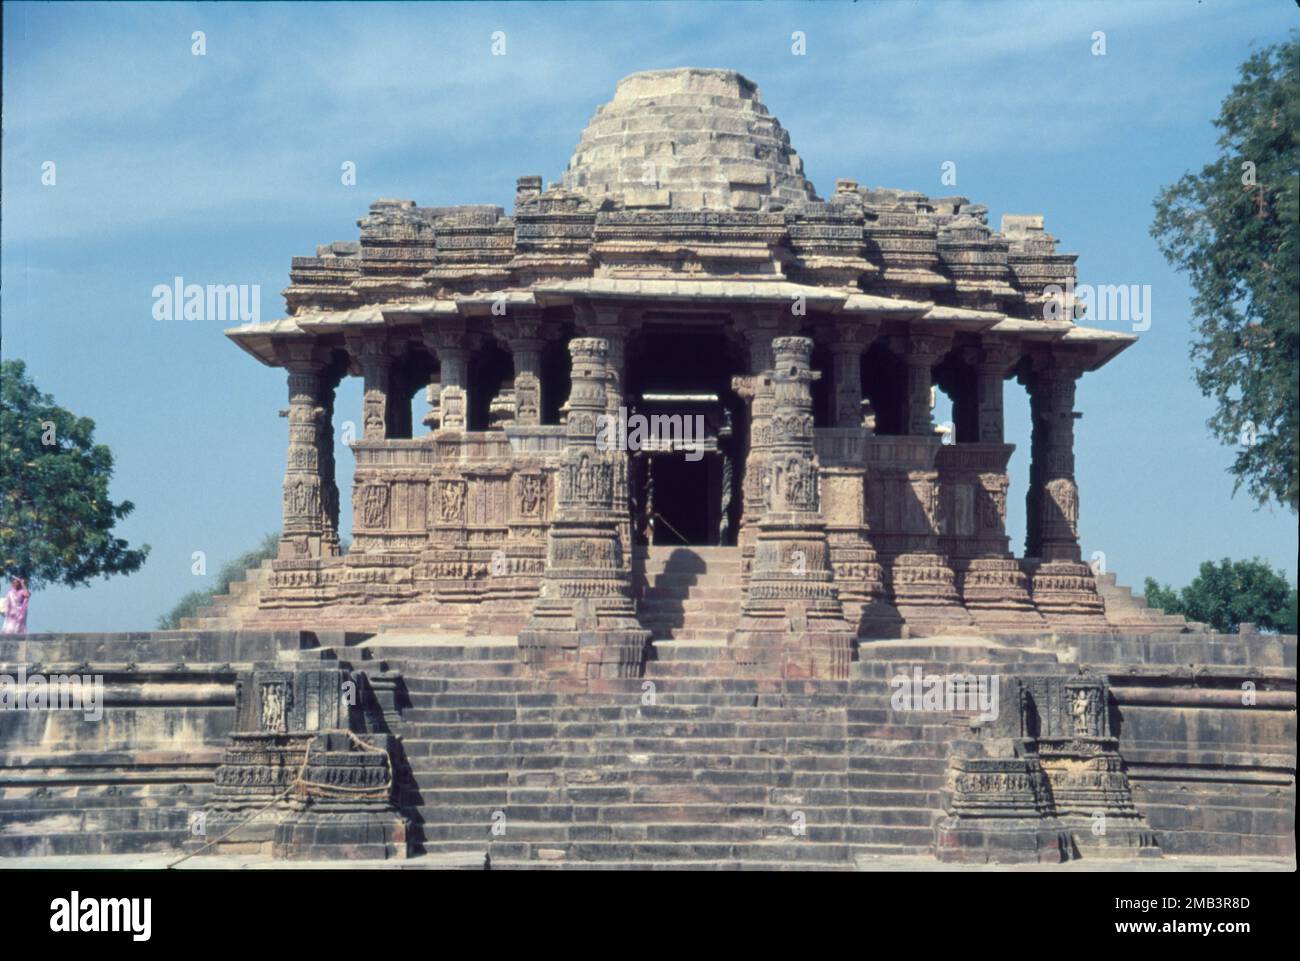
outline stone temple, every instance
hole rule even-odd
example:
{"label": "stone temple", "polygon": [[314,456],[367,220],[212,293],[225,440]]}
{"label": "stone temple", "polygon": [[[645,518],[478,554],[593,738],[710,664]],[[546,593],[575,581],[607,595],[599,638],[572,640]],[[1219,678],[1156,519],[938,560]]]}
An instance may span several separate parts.
{"label": "stone temple", "polygon": [[[0,795],[0,853],[256,851],[291,858],[463,855],[525,865],[851,867],[895,855],[962,861],[1042,861],[1163,854],[1294,855],[1295,637],[1218,634],[1149,608],[1081,558],[1074,449],[1076,384],[1137,339],[1077,324],[1069,294],[1076,267],[1037,215],[1005,216],[995,231],[980,203],[841,180],[822,198],[754,83],[732,70],[676,69],[629,75],[589,122],[559,182],[520,176],[513,209],[378,200],[358,223],[361,235],[292,259],[286,318],[227,330],[236,345],[288,378],[288,441],[279,554],[178,633],[44,637],[2,642],[5,664],[105,674],[109,725],[67,715],[0,717],[9,765]],[[1032,431],[1024,547],[1009,543],[1004,393],[1028,391]],[[357,421],[350,547],[341,549],[336,461],[342,421]],[[336,387],[349,375],[364,379],[362,411],[335,410]],[[934,423],[935,390],[952,398],[952,425]]]}

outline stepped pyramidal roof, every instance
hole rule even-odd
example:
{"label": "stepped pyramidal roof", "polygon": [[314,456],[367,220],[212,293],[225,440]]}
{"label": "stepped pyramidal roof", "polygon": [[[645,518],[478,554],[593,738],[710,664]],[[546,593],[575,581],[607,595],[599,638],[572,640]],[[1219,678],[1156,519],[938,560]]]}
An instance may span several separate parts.
{"label": "stepped pyramidal roof", "polygon": [[679,208],[759,209],[817,199],[812,184],[804,177],[802,160],[791,146],[789,135],[762,103],[757,85],[733,70],[684,68],[635,73],[619,82],[613,100],[599,108],[583,133],[564,177],[563,185],[596,201],[610,195],[643,204]]}

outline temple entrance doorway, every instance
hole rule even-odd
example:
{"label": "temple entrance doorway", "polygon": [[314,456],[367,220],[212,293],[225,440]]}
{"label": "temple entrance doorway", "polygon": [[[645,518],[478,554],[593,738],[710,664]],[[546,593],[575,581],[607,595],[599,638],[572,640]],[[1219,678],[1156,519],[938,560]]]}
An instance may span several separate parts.
{"label": "temple entrance doorway", "polygon": [[646,543],[686,545],[717,545],[726,535],[721,493],[722,471],[721,454],[713,452],[693,461],[680,453],[660,453],[645,455],[637,465],[642,472],[641,490],[650,511],[642,532]]}
{"label": "temple entrance doorway", "polygon": [[740,493],[748,440],[747,404],[731,389],[731,377],[742,370],[738,355],[720,327],[647,325],[629,345],[625,389],[628,429],[630,508],[636,544],[714,546],[734,546],[740,518]]}

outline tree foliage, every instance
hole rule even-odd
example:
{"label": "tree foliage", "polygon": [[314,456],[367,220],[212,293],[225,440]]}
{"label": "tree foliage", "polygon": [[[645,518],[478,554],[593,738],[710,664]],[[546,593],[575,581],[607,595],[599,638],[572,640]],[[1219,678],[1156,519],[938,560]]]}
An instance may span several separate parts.
{"label": "tree foliage", "polygon": [[1178,592],[1148,577],[1145,581],[1145,596],[1149,605],[1163,609],[1167,613],[1182,615],[1190,620],[1204,623],[1223,633],[1237,633],[1241,623],[1256,623],[1261,630],[1295,634],[1297,627],[1297,590],[1287,582],[1285,577],[1259,558],[1237,561],[1224,558],[1220,563],[1204,562],[1192,583]]}
{"label": "tree foliage", "polygon": [[214,597],[228,593],[231,584],[244,578],[247,571],[258,566],[265,560],[275,558],[278,548],[279,532],[265,534],[258,546],[225,563],[217,573],[214,585],[210,588],[188,592],[177,603],[171,611],[159,618],[158,627],[162,630],[180,629],[182,619],[192,617],[201,609],[209,605]]}
{"label": "tree foliage", "polygon": [[1288,41],[1256,52],[1241,66],[1240,79],[1223,102],[1218,120],[1220,155],[1197,174],[1188,173],[1158,196],[1151,233],[1168,262],[1189,275],[1195,294],[1192,304],[1195,331],[1191,352],[1197,385],[1217,406],[1206,426],[1219,441],[1238,450],[1230,472],[1261,505],[1272,498],[1296,511],[1298,486],[1297,413],[1300,400],[1300,33]]}
{"label": "tree foliage", "polygon": [[115,503],[108,496],[114,460],[108,447],[93,441],[94,422],[59,407],[28,378],[22,360],[0,362],[0,566],[5,574],[23,576],[34,589],[48,584],[83,585],[96,577],[138,571],[149,553],[148,544],[136,550],[114,534],[114,526],[135,509],[130,501]]}

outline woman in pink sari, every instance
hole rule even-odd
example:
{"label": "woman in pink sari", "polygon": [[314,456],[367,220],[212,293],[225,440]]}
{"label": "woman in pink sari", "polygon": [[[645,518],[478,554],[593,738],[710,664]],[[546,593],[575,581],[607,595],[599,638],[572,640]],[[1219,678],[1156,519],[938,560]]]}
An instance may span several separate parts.
{"label": "woman in pink sari", "polygon": [[2,607],[4,615],[3,626],[0,630],[2,634],[27,634],[27,614],[30,592],[22,578],[13,577],[9,591],[4,595]]}

